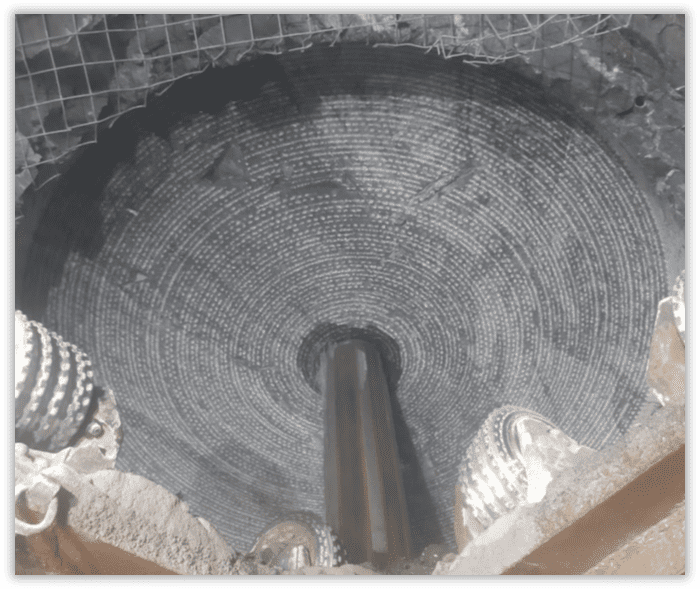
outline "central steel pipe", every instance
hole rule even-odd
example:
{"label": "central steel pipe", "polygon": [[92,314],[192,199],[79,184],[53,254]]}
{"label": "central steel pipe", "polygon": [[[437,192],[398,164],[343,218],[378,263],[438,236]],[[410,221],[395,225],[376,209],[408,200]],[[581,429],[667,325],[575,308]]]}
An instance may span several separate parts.
{"label": "central steel pipe", "polygon": [[372,344],[359,340],[351,340],[329,346],[320,356],[319,385],[324,396],[325,418],[325,491],[327,524],[335,530],[346,551],[349,562],[360,563],[369,561],[381,567],[398,559],[411,557],[410,528],[386,377],[379,352]]}

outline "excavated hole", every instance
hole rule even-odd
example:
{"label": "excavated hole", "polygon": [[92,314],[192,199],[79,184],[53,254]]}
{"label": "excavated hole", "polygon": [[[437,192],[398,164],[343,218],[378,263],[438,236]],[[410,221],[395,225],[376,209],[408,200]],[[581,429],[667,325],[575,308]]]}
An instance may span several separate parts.
{"label": "excavated hole", "polygon": [[360,327],[355,327],[348,325],[338,325],[330,323],[317,325],[303,340],[297,356],[297,365],[307,383],[318,392],[317,375],[320,364],[320,355],[328,346],[351,340],[362,340],[374,345],[380,353],[387,383],[390,393],[395,392],[401,375],[401,357],[399,344],[390,336],[374,326]]}
{"label": "excavated hole", "polygon": [[17,306],[87,352],[95,367],[95,381],[115,391],[125,434],[116,468],[145,476],[183,498],[194,513],[209,520],[237,550],[245,551],[270,521],[301,510],[324,515],[322,407],[313,384],[317,347],[358,330],[379,345],[387,365],[395,412],[416,546],[445,542],[452,545],[454,485],[464,451],[488,412],[502,404],[520,405],[544,415],[580,443],[598,450],[624,433],[646,401],[644,374],[656,303],[665,294],[665,257],[648,202],[617,157],[584,120],[533,85],[497,67],[475,67],[410,50],[341,45],[257,60],[183,81],[143,110],[127,115],[80,156],[53,187],[17,273]]}

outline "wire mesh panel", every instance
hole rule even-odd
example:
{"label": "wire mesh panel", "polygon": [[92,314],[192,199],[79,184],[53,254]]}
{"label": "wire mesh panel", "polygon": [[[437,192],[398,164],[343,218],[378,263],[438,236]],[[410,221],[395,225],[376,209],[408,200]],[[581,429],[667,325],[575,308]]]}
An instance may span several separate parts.
{"label": "wire mesh panel", "polygon": [[632,15],[386,14],[237,14],[223,15],[173,14],[18,14],[15,23],[15,97],[17,198],[35,177],[38,164],[57,161],[78,146],[95,141],[99,123],[109,123],[128,110],[145,105],[150,91],[163,91],[174,81],[210,67],[235,64],[248,56],[306,50],[313,45],[357,41],[384,46],[417,46],[449,58],[461,58],[474,63],[492,64],[582,40],[627,26]]}

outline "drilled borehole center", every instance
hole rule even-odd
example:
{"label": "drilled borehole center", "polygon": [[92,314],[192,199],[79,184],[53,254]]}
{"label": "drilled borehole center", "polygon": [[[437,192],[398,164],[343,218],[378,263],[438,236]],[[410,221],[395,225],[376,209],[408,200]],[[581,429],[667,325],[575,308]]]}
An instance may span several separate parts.
{"label": "drilled borehole center", "polygon": [[389,391],[394,394],[402,372],[402,365],[400,347],[397,341],[379,328],[371,325],[363,327],[330,323],[320,323],[303,338],[297,354],[297,366],[306,381],[315,391],[320,392],[318,380],[321,356],[329,347],[346,341],[357,340],[363,341],[375,347],[380,355]]}

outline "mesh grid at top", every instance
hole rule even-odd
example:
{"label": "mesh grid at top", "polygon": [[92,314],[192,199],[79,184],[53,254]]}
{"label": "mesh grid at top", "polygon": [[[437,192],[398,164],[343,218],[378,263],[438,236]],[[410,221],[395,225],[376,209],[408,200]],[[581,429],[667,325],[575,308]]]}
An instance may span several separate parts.
{"label": "mesh grid at top", "polygon": [[162,92],[177,80],[213,66],[232,65],[250,56],[305,50],[316,44],[358,41],[375,45],[420,47],[448,58],[460,58],[475,64],[492,64],[569,44],[629,26],[632,15],[454,14],[235,14],[225,15],[167,14],[17,14],[15,20],[15,49],[16,197],[34,180],[38,165],[58,161],[79,146],[96,140],[99,125],[112,122],[128,110],[146,105],[150,92]]}

